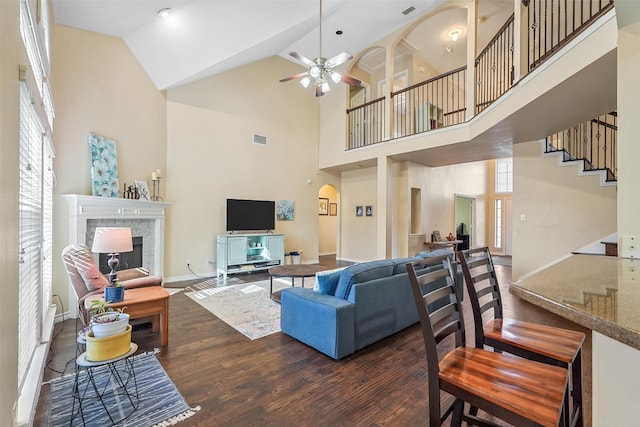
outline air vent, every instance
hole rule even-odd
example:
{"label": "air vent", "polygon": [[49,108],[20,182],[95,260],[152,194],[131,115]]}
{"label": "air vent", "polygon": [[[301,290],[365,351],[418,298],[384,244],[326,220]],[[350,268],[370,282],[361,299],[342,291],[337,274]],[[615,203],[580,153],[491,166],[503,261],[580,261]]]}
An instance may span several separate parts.
{"label": "air vent", "polygon": [[262,135],[257,134],[253,134],[253,143],[264,145],[267,145],[267,137]]}
{"label": "air vent", "polygon": [[406,9],[403,12],[402,10],[402,14],[407,15],[413,12],[414,10],[415,12],[415,8],[414,6],[410,6],[410,7]]}

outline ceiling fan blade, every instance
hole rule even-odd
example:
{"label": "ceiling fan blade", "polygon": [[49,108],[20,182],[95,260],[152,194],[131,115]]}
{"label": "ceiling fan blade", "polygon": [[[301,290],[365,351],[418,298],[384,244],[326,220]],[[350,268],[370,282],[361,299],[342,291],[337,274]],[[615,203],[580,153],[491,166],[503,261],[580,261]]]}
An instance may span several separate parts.
{"label": "ceiling fan blade", "polygon": [[308,75],[308,72],[304,72],[284,78],[279,80],[281,82],[286,82],[291,80],[298,79],[302,78]]}
{"label": "ceiling fan blade", "polygon": [[296,52],[290,52],[289,55],[297,59],[306,65],[310,67],[316,66],[317,64],[311,60],[301,55]]}
{"label": "ceiling fan blade", "polygon": [[324,94],[323,89],[322,91],[322,86],[319,82],[317,85],[316,83],[316,92],[315,96],[318,97],[323,96]]}
{"label": "ceiling fan blade", "polygon": [[352,59],[353,57],[352,55],[347,52],[343,52],[327,60],[325,63],[328,68],[333,68],[338,66]]}
{"label": "ceiling fan blade", "polygon": [[349,75],[343,74],[342,77],[341,81],[351,86],[357,87],[361,87],[362,86],[362,82],[358,79]]}

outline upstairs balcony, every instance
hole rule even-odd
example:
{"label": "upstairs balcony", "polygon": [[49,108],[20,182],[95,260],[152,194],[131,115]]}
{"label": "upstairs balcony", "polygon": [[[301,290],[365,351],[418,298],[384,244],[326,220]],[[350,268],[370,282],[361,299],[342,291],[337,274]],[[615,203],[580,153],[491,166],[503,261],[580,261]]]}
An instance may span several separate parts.
{"label": "upstairs balcony", "polygon": [[[415,23],[394,39],[385,41],[361,54],[352,64],[349,73],[364,81],[364,88],[350,88],[345,96],[349,103],[345,119],[345,147],[322,142],[339,137],[337,130],[324,130],[321,140],[320,156],[321,168],[341,170],[373,165],[383,155],[398,161],[411,161],[430,166],[436,166],[510,156],[513,143],[540,139],[616,109],[616,46],[617,30],[613,0],[535,0],[518,2],[515,11],[511,2],[497,2],[479,0],[477,9],[456,8],[437,11]],[[450,35],[438,22],[457,22],[466,42],[466,51],[461,43],[445,42],[445,47],[434,43],[443,34]],[[434,76],[436,70],[443,65],[456,63],[447,59],[454,54],[466,63]],[[421,40],[430,41],[431,49],[420,48]],[[477,54],[470,55],[476,45],[485,45]],[[322,110],[340,107],[324,104]]]}

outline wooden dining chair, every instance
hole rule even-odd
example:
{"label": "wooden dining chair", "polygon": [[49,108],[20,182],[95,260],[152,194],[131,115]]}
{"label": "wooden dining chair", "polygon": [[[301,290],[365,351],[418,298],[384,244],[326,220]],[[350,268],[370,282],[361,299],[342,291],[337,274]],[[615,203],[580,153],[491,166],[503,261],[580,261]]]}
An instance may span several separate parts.
{"label": "wooden dining chair", "polygon": [[[499,425],[463,410],[466,402],[492,416],[516,426],[566,426],[565,411],[568,405],[566,392],[568,373],[566,369],[474,347],[466,347],[464,318],[461,304],[454,285],[449,256],[427,258],[406,265],[422,329],[426,352],[428,368],[429,426],[439,426],[451,415],[451,426],[459,426],[463,420],[468,424],[483,426]],[[454,400],[449,406],[441,410],[441,390],[453,395]],[[434,290],[431,283],[445,279],[447,284]],[[441,264],[444,268],[428,272],[426,267]]]}
{"label": "wooden dining chair", "polygon": [[569,384],[570,408],[566,415],[570,418],[568,424],[572,426],[580,426],[584,425],[582,402],[582,372],[581,353],[585,335],[581,332],[512,319],[503,319],[503,306],[498,281],[489,248],[484,247],[458,252],[458,258],[463,271],[474,317],[475,342],[477,348],[491,347],[496,351],[505,352],[528,359],[568,369],[570,377]]}

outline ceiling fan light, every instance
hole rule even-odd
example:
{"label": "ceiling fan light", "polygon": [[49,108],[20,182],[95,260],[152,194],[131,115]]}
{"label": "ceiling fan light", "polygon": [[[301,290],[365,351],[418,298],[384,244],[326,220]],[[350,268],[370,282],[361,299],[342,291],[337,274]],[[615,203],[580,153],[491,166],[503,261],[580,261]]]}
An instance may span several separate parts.
{"label": "ceiling fan light", "polygon": [[334,71],[332,72],[331,73],[331,78],[333,81],[333,82],[337,84],[338,83],[342,80],[342,75],[339,73]]}
{"label": "ceiling fan light", "polygon": [[325,93],[330,91],[330,86],[327,81],[323,82],[321,87],[323,92],[325,92]]}
{"label": "ceiling fan light", "polygon": [[301,85],[305,88],[307,88],[309,85],[311,81],[309,77],[307,76],[300,80]]}
{"label": "ceiling fan light", "polygon": [[316,78],[320,75],[320,69],[318,66],[314,66],[310,68],[309,73],[311,77]]}

